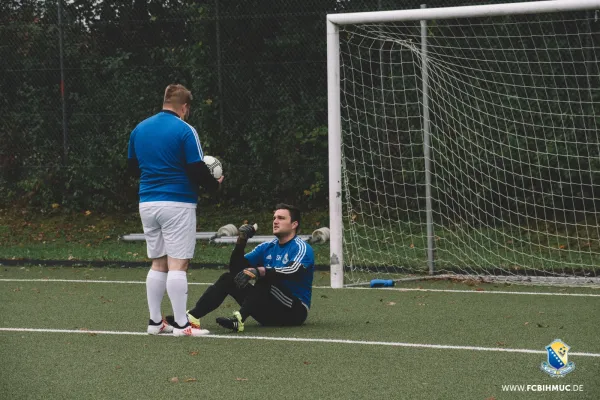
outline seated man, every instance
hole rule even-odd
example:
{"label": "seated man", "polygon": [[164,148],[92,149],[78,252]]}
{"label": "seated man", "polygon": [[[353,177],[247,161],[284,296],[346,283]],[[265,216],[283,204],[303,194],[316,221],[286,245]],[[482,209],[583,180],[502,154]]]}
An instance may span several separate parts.
{"label": "seated man", "polygon": [[[256,229],[248,224],[240,227],[238,240],[230,258],[229,271],[225,273],[203,293],[194,308],[188,311],[188,318],[192,326],[199,325],[199,319],[219,307],[228,295],[232,296],[241,307],[229,318],[217,318],[216,323],[235,332],[242,332],[247,318],[251,316],[262,325],[271,326],[288,326],[301,325],[306,319],[310,307],[314,269],[314,256],[312,247],[297,236],[301,218],[299,208],[286,204],[277,204],[273,219],[273,233],[277,238],[261,244],[244,256],[244,249],[248,239],[254,235]],[[255,279],[254,286],[248,283]]]}

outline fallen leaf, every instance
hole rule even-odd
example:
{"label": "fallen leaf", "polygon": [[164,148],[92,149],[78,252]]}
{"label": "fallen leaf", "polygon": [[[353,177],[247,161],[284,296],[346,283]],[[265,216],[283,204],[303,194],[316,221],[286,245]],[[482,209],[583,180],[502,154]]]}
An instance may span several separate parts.
{"label": "fallen leaf", "polygon": [[179,383],[179,379],[178,377],[174,377],[169,380],[172,383]]}
{"label": "fallen leaf", "polygon": [[118,366],[117,364],[116,369],[122,369],[122,368],[119,364]]}
{"label": "fallen leaf", "polygon": [[248,378],[236,378],[236,381],[248,381]]}
{"label": "fallen leaf", "polygon": [[506,345],[505,342],[504,342],[498,341],[500,342],[496,342],[496,345],[500,346],[504,346]]}
{"label": "fallen leaf", "polygon": [[482,288],[477,288],[474,290],[479,291],[484,291],[484,289]]}
{"label": "fallen leaf", "polygon": [[61,206],[57,203],[54,203],[51,205],[53,209],[59,208]]}
{"label": "fallen leaf", "polygon": [[183,381],[186,382],[195,382],[198,380],[195,378],[187,378]]}
{"label": "fallen leaf", "polygon": [[529,323],[530,322],[525,322],[524,325],[528,325]]}
{"label": "fallen leaf", "polygon": [[308,365],[311,363],[307,361],[304,361],[303,363],[304,365]]}
{"label": "fallen leaf", "polygon": [[539,323],[535,324],[538,326],[536,327],[542,328],[546,328],[550,326],[548,325],[544,325]]}
{"label": "fallen leaf", "polygon": [[199,353],[199,351],[192,351],[188,353],[192,356],[197,356]]}
{"label": "fallen leaf", "polygon": [[391,306],[395,305],[397,303],[393,302],[389,302],[387,303],[386,304],[386,305]]}
{"label": "fallen leaf", "polygon": [[92,212],[88,210],[86,210],[84,214],[86,215],[84,216],[88,216],[91,215]]}

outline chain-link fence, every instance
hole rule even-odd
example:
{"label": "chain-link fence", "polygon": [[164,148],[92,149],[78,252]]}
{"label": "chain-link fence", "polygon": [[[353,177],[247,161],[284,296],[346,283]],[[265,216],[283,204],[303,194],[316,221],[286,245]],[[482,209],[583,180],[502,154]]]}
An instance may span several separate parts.
{"label": "chain-link fence", "polygon": [[[219,157],[224,162],[227,185],[217,201],[254,206],[280,201],[296,202],[318,207],[327,205],[327,107],[325,17],[327,13],[419,8],[420,1],[348,0],[311,0],[261,1],[216,0],[207,2],[143,0],[64,1],[12,0],[0,4],[0,70],[0,184],[3,194],[0,204],[45,207],[52,203],[61,203],[64,207],[115,210],[135,205],[136,184],[124,175],[128,137],[136,123],[160,110],[162,92],[167,84],[177,82],[188,86],[195,96],[190,123],[197,127],[206,153]],[[428,7],[474,4],[473,1],[438,0],[429,2]]]}

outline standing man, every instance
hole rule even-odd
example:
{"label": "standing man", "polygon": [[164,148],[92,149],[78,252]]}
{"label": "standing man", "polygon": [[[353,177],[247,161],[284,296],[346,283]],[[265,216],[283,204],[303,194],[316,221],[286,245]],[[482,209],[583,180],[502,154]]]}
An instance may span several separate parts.
{"label": "standing man", "polygon": [[[203,153],[198,135],[195,129],[184,120],[189,116],[192,93],[182,85],[172,84],[165,89],[162,111],[138,124],[130,136],[128,154],[128,168],[131,174],[140,178],[139,195],[139,209],[147,246],[148,257],[152,259],[152,265],[146,280],[147,298],[150,316],[147,332],[151,334],[172,333],[176,336],[197,336],[209,333],[197,325],[193,327],[187,319],[186,310],[188,287],[186,274],[189,262],[194,254],[196,239],[196,210],[199,184],[211,192],[217,190],[224,178],[215,179],[203,160]],[[171,326],[162,320],[161,305],[165,289],[172,304],[174,321]]]}
{"label": "standing man", "polygon": [[[217,318],[216,322],[223,327],[238,332],[244,331],[244,322],[250,316],[262,325],[271,326],[295,326],[303,324],[307,317],[311,303],[312,285],[314,273],[314,256],[312,247],[297,236],[301,217],[299,208],[285,204],[277,204],[273,219],[273,229],[274,239],[259,245],[251,252],[244,255],[246,241],[256,233],[254,227],[248,224],[239,228],[240,233],[235,247],[231,255],[228,272],[222,274],[220,278],[204,292],[193,309],[188,312],[188,317],[192,324],[199,323],[199,319],[219,307],[228,295],[232,296],[241,307],[231,318]],[[255,279],[254,286],[248,283]]]}

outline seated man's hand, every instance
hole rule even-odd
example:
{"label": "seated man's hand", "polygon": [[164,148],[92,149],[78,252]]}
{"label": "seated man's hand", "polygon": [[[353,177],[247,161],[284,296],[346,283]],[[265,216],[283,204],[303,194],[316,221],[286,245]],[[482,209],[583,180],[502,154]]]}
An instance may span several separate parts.
{"label": "seated man's hand", "polygon": [[252,224],[254,225],[248,224],[244,224],[238,228],[239,236],[245,239],[247,239],[252,238],[255,234],[258,227],[257,224]]}
{"label": "seated man's hand", "polygon": [[238,288],[242,288],[246,287],[251,280],[258,279],[260,276],[259,271],[255,268],[246,268],[238,273],[233,280]]}

